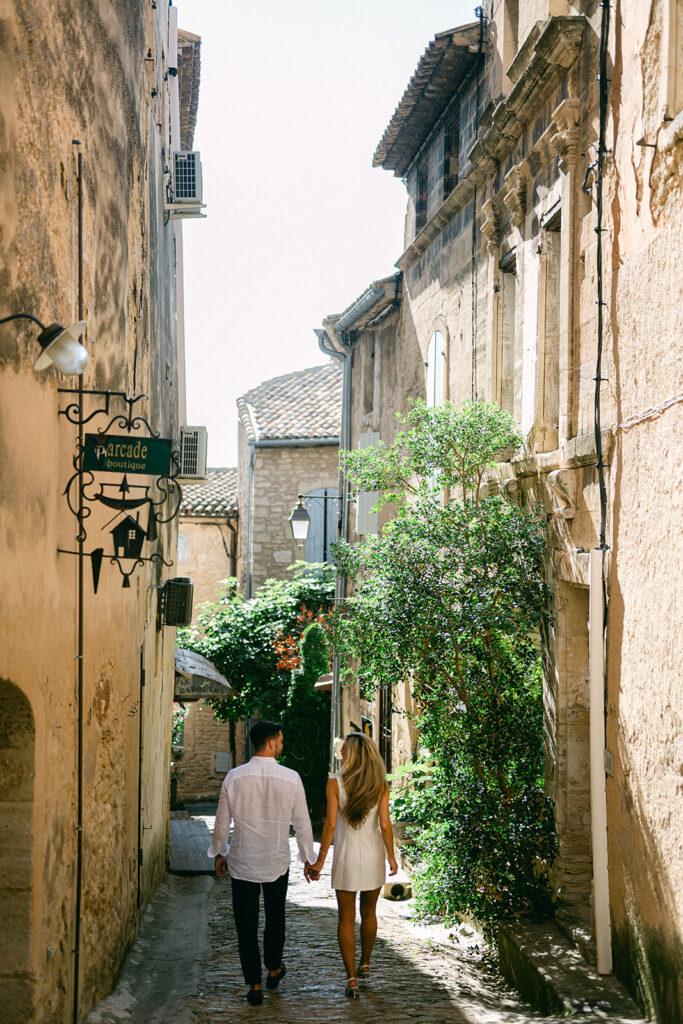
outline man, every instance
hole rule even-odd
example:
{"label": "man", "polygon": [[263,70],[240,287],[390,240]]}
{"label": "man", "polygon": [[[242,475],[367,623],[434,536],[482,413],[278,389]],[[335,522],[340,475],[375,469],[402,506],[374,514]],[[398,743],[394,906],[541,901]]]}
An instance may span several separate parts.
{"label": "man", "polygon": [[[231,877],[234,916],[241,964],[245,982],[250,987],[246,997],[251,1006],[260,1005],[263,1001],[261,958],[258,940],[259,897],[262,890],[265,910],[264,961],[269,973],[265,984],[268,989],[276,989],[286,972],[282,958],[285,936],[285,903],[290,865],[289,827],[293,824],[306,878],[310,881],[310,865],[314,860],[312,829],[302,781],[298,773],[277,763],[283,749],[281,725],[262,720],[251,727],[250,738],[254,754],[249,762],[228,772],[221,789],[212,843],[207,855],[214,859],[216,875],[221,878]],[[228,856],[227,837],[231,821],[235,825]]]}

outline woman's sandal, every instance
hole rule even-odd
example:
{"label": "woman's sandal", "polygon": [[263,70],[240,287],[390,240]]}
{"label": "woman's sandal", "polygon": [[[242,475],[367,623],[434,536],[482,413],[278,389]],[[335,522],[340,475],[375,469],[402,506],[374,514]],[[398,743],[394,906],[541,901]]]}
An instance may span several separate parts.
{"label": "woman's sandal", "polygon": [[[358,980],[355,978],[348,978],[347,981],[345,991],[345,995],[350,998],[355,999],[359,999],[359,991]],[[352,982],[355,982],[355,985],[352,985]]]}
{"label": "woman's sandal", "polygon": [[360,982],[367,983],[370,979],[370,968],[369,964],[361,964],[358,969],[358,978]]}

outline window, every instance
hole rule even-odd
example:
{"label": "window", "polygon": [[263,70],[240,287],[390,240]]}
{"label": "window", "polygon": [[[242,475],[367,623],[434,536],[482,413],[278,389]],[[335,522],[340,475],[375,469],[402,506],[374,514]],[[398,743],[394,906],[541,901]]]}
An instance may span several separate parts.
{"label": "window", "polygon": [[459,120],[452,122],[447,126],[444,137],[444,158],[443,179],[444,185],[443,196],[445,200],[458,183],[459,155]]}
{"label": "window", "polygon": [[366,415],[373,413],[375,403],[374,399],[375,381],[375,343],[374,336],[371,335],[366,341],[364,349],[363,372],[363,414]]}
{"label": "window", "polygon": [[515,415],[515,353],[517,288],[516,259],[514,250],[501,260],[499,333],[498,352],[498,375],[497,396],[500,407],[512,414]]}
{"label": "window", "polygon": [[426,224],[427,220],[429,189],[429,181],[428,166],[426,162],[417,170],[417,178],[415,208],[415,233],[418,234]]}
{"label": "window", "polygon": [[444,335],[439,331],[435,331],[432,335],[428,346],[426,366],[426,403],[428,407],[438,407],[443,405],[445,400],[445,373],[446,349]]}
{"label": "window", "polygon": [[559,444],[559,330],[561,222],[559,213],[543,226],[540,247],[541,253],[538,340],[538,375],[535,444],[536,451],[554,451]]}
{"label": "window", "polygon": [[310,522],[306,545],[305,561],[310,562],[324,562],[329,563],[333,562],[332,545],[337,541],[338,501],[338,490],[335,486],[312,490],[306,497],[306,505],[310,518]]}
{"label": "window", "polygon": [[387,771],[392,772],[392,696],[390,687],[385,684],[379,687],[378,702],[378,746],[380,755],[384,761]]}
{"label": "window", "polygon": [[505,71],[509,68],[517,55],[518,43],[519,0],[504,0],[503,29],[503,60]]}

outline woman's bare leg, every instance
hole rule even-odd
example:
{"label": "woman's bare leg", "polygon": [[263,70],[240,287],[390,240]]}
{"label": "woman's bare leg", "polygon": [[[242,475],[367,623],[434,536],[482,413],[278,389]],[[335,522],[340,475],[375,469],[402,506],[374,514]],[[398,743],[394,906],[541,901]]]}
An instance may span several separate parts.
{"label": "woman's bare leg", "polygon": [[338,938],[340,949],[346,972],[347,978],[356,977],[355,968],[355,912],[356,892],[340,890],[335,890],[338,904]]}
{"label": "woman's bare leg", "polygon": [[360,896],[361,934],[361,965],[368,965],[374,947],[377,931],[376,906],[380,891],[380,887],[376,889],[361,892]]}

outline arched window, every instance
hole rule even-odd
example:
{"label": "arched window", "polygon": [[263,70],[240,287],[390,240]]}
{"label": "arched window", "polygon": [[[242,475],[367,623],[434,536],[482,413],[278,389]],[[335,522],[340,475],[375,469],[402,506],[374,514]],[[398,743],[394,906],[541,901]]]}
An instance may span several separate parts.
{"label": "arched window", "polygon": [[444,336],[440,331],[435,331],[430,339],[427,352],[426,405],[431,408],[443,406],[445,399],[445,362],[446,348]]}

